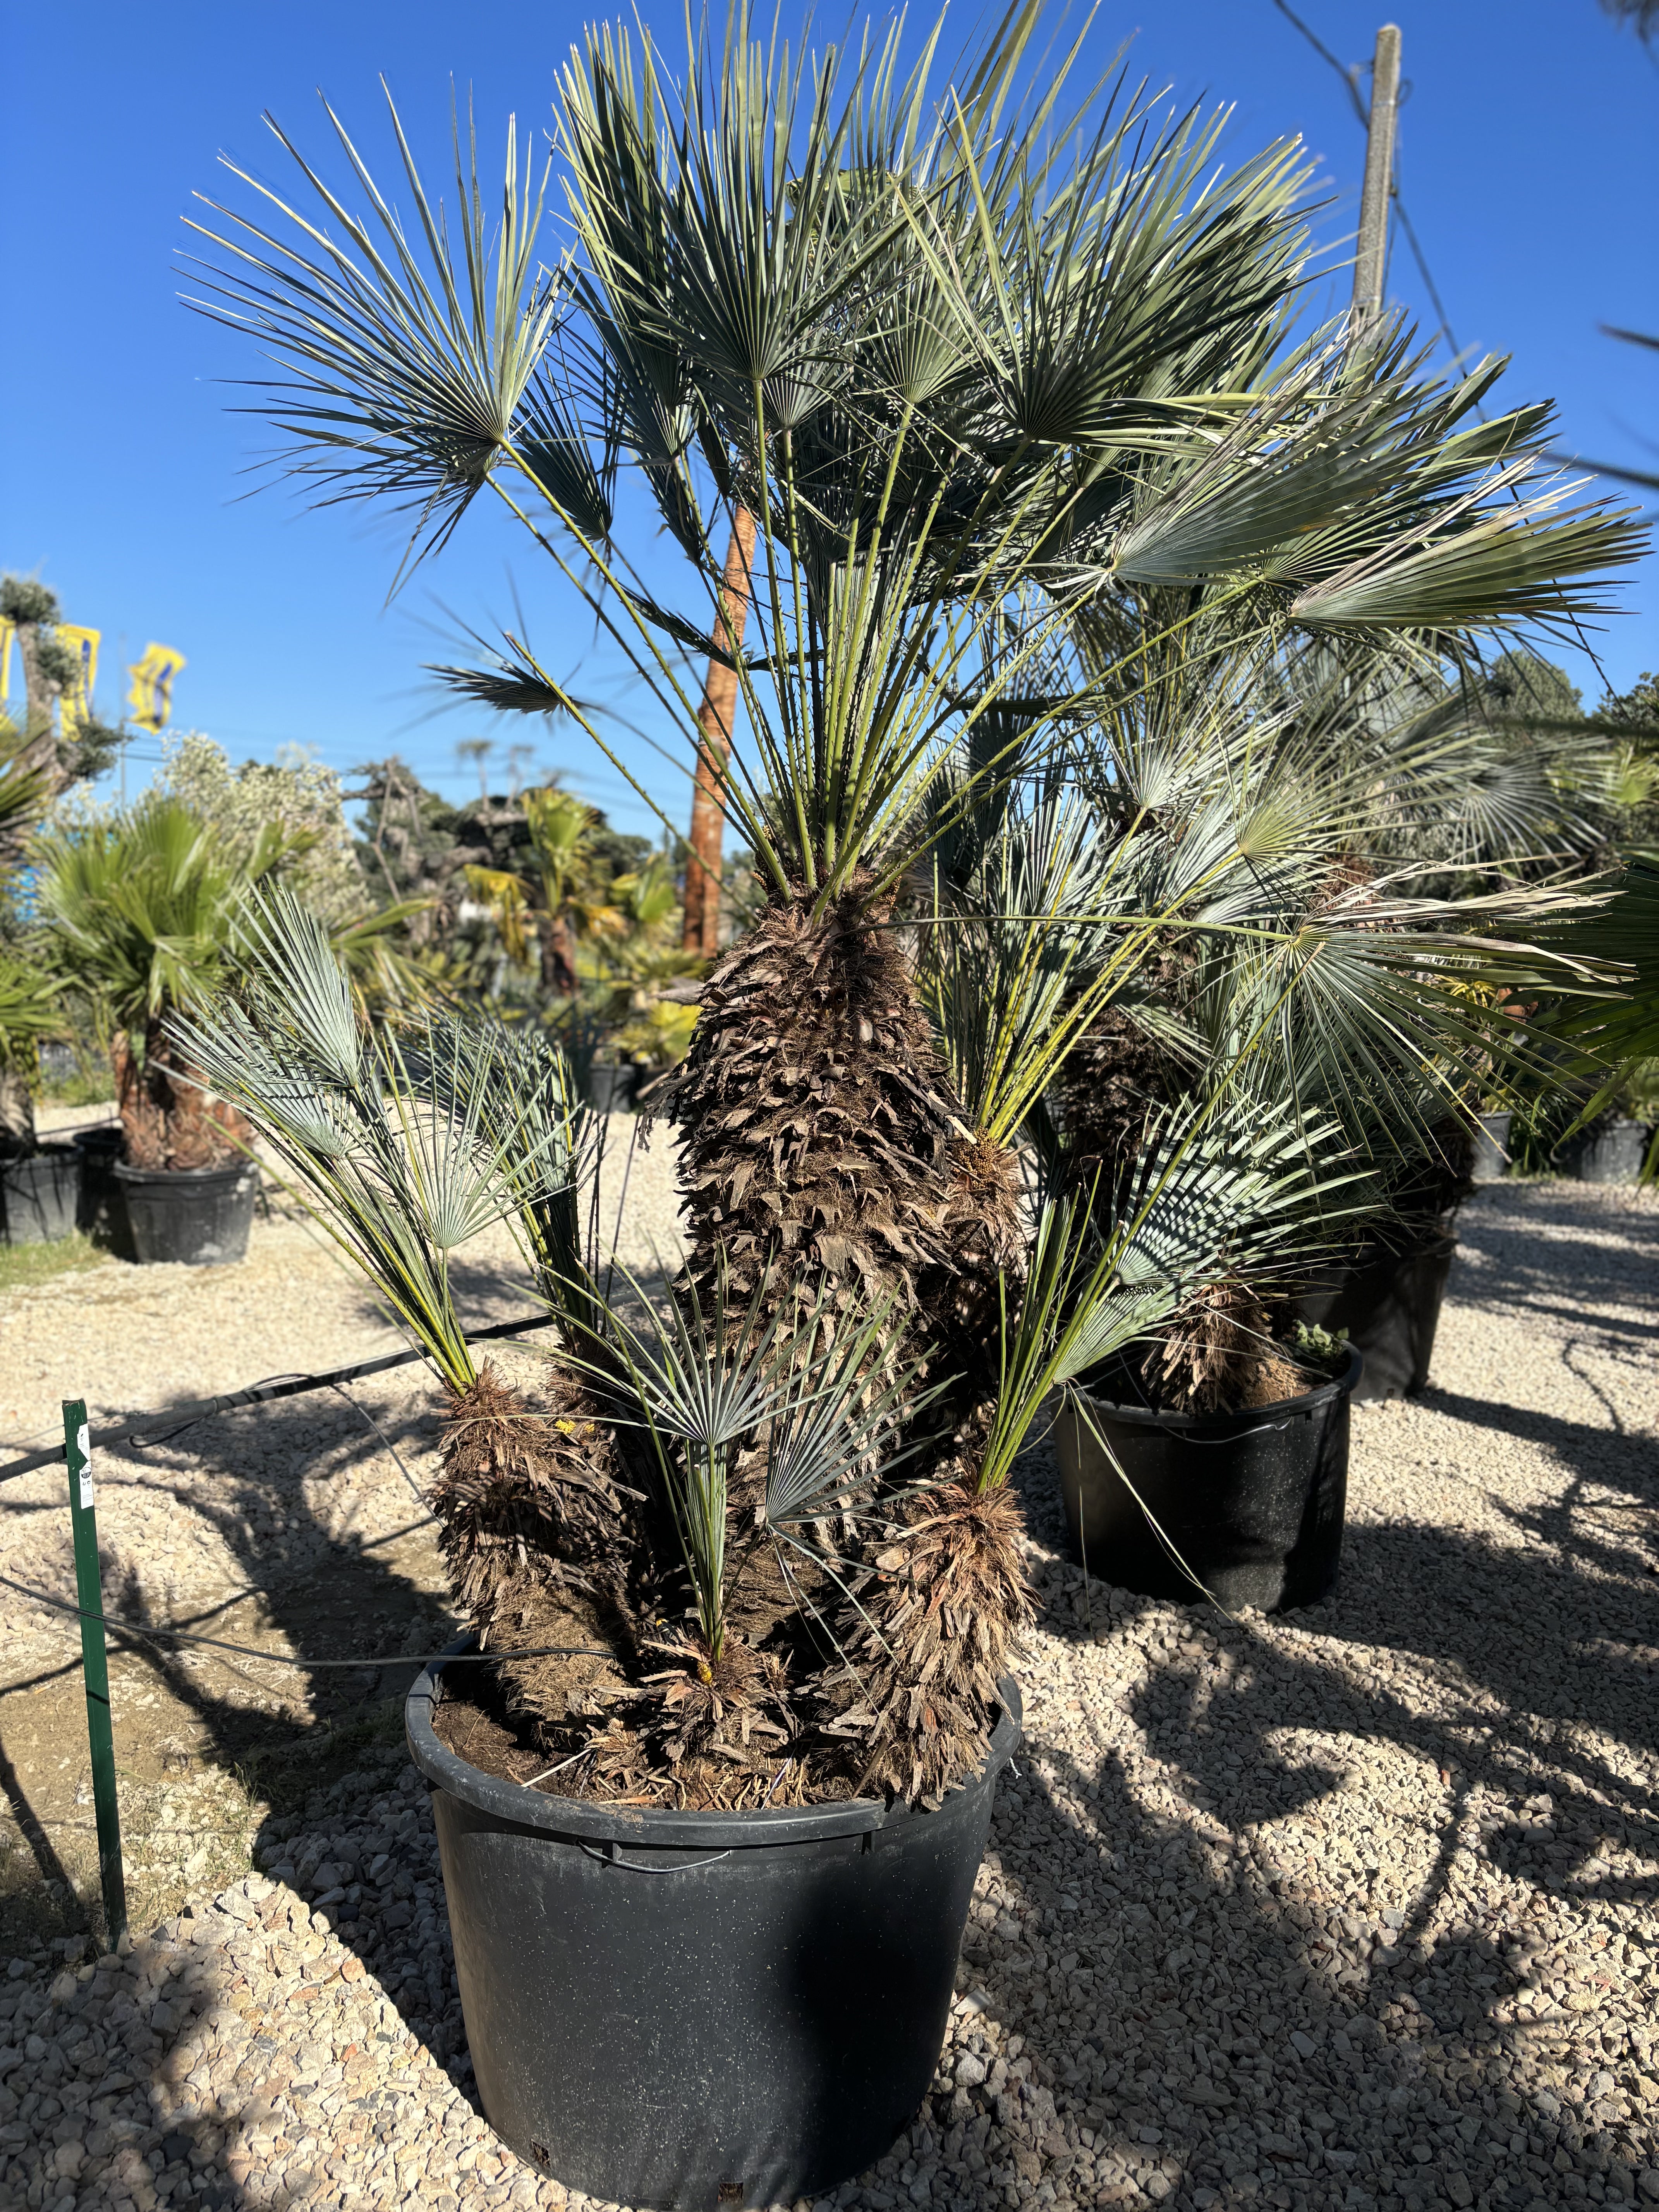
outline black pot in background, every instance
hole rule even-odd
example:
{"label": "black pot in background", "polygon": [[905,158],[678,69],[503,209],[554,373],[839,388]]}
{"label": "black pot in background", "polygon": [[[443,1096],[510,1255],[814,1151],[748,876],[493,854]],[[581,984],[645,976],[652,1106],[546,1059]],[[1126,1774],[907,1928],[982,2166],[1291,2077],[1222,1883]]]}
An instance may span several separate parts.
{"label": "black pot in background", "polygon": [[29,1155],[0,1161],[0,1240],[9,1244],[57,1241],[74,1234],[78,1224],[81,1188],[81,1156],[74,1144],[47,1142]]}
{"label": "black pot in background", "polygon": [[634,1111],[640,1071],[633,1062],[618,1064],[596,1061],[591,1065],[584,1087],[587,1103],[594,1110],[606,1114]]}
{"label": "black pot in background", "polygon": [[1478,1187],[1497,1182],[1506,1176],[1510,1165],[1509,1142],[1512,1115],[1510,1112],[1490,1112],[1476,1115],[1470,1179]]}
{"label": "black pot in background", "polygon": [[440,1662],[419,1677],[404,1708],[410,1754],[432,1786],[458,1978],[476,2082],[490,2125],[533,2170],[611,2203],[698,2212],[787,2203],[826,2192],[884,2155],[925,2096],[943,2043],[961,1939],[1000,1770],[1018,1746],[1020,1700],[1012,1683],[982,1771],[932,1814],[867,1800],[746,1814],[674,1813],[554,1797],[482,1773],[441,1745],[430,1722],[443,1669]]}
{"label": "black pot in background", "polygon": [[1627,1184],[1635,1182],[1640,1176],[1650,1139],[1649,1129],[1633,1120],[1620,1118],[1589,1128],[1560,1151],[1560,1164],[1567,1174],[1577,1179],[1602,1184]]}
{"label": "black pot in background", "polygon": [[101,1124],[77,1132],[72,1139],[82,1163],[77,1224],[84,1233],[118,1257],[130,1261],[137,1259],[125,1193],[114,1173],[125,1142],[121,1126],[115,1124]]}
{"label": "black pot in background", "polygon": [[1345,1334],[1364,1359],[1364,1373],[1352,1395],[1358,1403],[1415,1394],[1427,1385],[1437,1330],[1456,1238],[1443,1231],[1401,1253],[1373,1243],[1362,1247],[1352,1265],[1298,1297],[1292,1308],[1297,1318],[1334,1334]]}
{"label": "black pot in background", "polygon": [[1361,1359],[1354,1353],[1340,1376],[1297,1397],[1231,1414],[1184,1415],[1089,1396],[1089,1415],[1099,1438],[1074,1409],[1061,1416],[1057,1440],[1062,1495],[1075,1554],[1093,1576],[1142,1595],[1185,1602],[1209,1595],[1230,1612],[1249,1606],[1276,1613],[1318,1603],[1336,1583],[1345,1516],[1350,1399],[1360,1375]]}
{"label": "black pot in background", "polygon": [[259,1185],[258,1170],[248,1161],[240,1160],[222,1168],[172,1171],[137,1170],[118,1161],[113,1166],[114,1177],[125,1197],[137,1257],[141,1264],[176,1263],[194,1266],[232,1264],[244,1259]]}

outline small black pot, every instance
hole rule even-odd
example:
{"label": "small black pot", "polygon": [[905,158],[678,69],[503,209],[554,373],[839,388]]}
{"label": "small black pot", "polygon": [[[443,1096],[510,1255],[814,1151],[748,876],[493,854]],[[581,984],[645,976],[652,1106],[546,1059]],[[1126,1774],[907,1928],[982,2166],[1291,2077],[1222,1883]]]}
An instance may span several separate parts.
{"label": "small black pot", "polygon": [[1509,1142],[1512,1115],[1510,1112],[1490,1112],[1476,1115],[1469,1179],[1478,1187],[1496,1183],[1506,1176],[1510,1164]]}
{"label": "small black pot", "polygon": [[1249,1606],[1275,1613],[1319,1603],[1336,1584],[1345,1516],[1350,1400],[1363,1365],[1356,1352],[1340,1377],[1295,1398],[1228,1415],[1183,1415],[1088,1395],[1090,1424],[1070,1407],[1059,1423],[1058,1449],[1063,1499],[1076,1555],[1092,1573],[1115,1585],[1157,1598],[1190,1602],[1207,1594],[1229,1612]]}
{"label": "small black pot", "polygon": [[1449,1232],[1441,1231],[1402,1253],[1373,1243],[1362,1248],[1352,1265],[1295,1301],[1296,1317],[1334,1334],[1344,1333],[1364,1357],[1364,1373],[1352,1395],[1358,1403],[1413,1395],[1426,1386],[1455,1239]]}
{"label": "small black pot", "polygon": [[1650,1135],[1645,1126],[1632,1120],[1620,1118],[1589,1129],[1561,1150],[1560,1163],[1569,1175],[1579,1180],[1602,1184],[1627,1184],[1635,1182],[1640,1176]]}
{"label": "small black pot", "polygon": [[0,1162],[0,1238],[9,1244],[57,1241],[72,1235],[77,1227],[80,1198],[81,1157],[73,1143],[46,1143],[29,1155]]}
{"label": "small black pot", "polygon": [[617,1064],[595,1061],[591,1065],[584,1087],[587,1103],[596,1111],[610,1114],[633,1111],[635,1106],[640,1070],[633,1062]]}
{"label": "small black pot", "polygon": [[932,1814],[868,1801],[741,1814],[641,1810],[551,1796],[482,1773],[443,1747],[431,1726],[442,1662],[419,1677],[404,1708],[410,1754],[432,1786],[458,1979],[477,2084],[490,2125],[532,2169],[611,2203],[697,2212],[787,2203],[830,2190],[883,2156],[926,2094],[944,2040],[957,1955],[1000,1771],[1019,1745],[1020,1697],[1011,1682],[982,1771]]}
{"label": "small black pot", "polygon": [[232,1264],[245,1258],[259,1183],[258,1171],[251,1163],[239,1160],[224,1168],[169,1171],[139,1170],[117,1161],[112,1176],[125,1196],[137,1258],[141,1264],[175,1263],[193,1266]]}

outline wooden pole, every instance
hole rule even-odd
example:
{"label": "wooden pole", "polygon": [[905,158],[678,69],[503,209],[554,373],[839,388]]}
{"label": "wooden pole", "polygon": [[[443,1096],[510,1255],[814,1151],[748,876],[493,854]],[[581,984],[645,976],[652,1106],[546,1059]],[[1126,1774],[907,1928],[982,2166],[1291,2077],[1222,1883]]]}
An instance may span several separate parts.
{"label": "wooden pole", "polygon": [[[724,775],[732,738],[738,690],[737,672],[719,657],[710,657],[698,719],[701,736],[694,788],[686,872],[682,950],[710,957],[718,949],[722,842],[725,817]],[[713,638],[720,653],[734,658],[741,649],[750,608],[756,525],[753,514],[741,506],[735,511]]]}
{"label": "wooden pole", "polygon": [[1382,314],[1384,296],[1388,221],[1400,77],[1401,36],[1399,27],[1388,23],[1378,30],[1374,57],[1372,89],[1368,123],[1366,159],[1353,280],[1352,322],[1359,331]]}

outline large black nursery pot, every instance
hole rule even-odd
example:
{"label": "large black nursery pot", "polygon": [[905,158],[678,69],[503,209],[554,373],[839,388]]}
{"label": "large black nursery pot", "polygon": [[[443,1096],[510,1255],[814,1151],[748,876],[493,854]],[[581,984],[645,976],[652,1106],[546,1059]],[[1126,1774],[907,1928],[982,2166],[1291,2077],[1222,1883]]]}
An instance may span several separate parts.
{"label": "large black nursery pot", "polygon": [[136,1257],[141,1264],[175,1263],[193,1266],[229,1265],[245,1258],[260,1181],[258,1168],[245,1159],[222,1168],[179,1170],[143,1170],[118,1161],[112,1170],[125,1199]]}
{"label": "large black nursery pot", "polygon": [[586,1103],[596,1111],[608,1114],[630,1112],[636,1107],[641,1070],[632,1062],[615,1063],[595,1060],[591,1064],[583,1087]]}
{"label": "large black nursery pot", "polygon": [[1560,1151],[1560,1163],[1569,1175],[1579,1180],[1604,1184],[1629,1184],[1639,1179],[1650,1135],[1645,1126],[1631,1119],[1619,1118],[1591,1127]]}
{"label": "large black nursery pot", "polygon": [[99,1124],[76,1133],[73,1140],[81,1165],[77,1226],[96,1242],[126,1261],[137,1259],[125,1192],[115,1174],[125,1139],[119,1124]]}
{"label": "large black nursery pot", "polygon": [[1351,1263],[1297,1297],[1293,1310],[1298,1319],[1336,1334],[1344,1334],[1364,1358],[1364,1372],[1352,1395],[1360,1403],[1413,1395],[1425,1388],[1456,1238],[1448,1229],[1438,1231],[1401,1252],[1376,1242],[1362,1245]]}
{"label": "large black nursery pot", "polygon": [[74,1143],[46,1143],[29,1154],[0,1161],[0,1236],[7,1244],[57,1241],[75,1233],[80,1211],[81,1156]]}
{"label": "large black nursery pot", "polygon": [[1063,1501],[1076,1555],[1092,1574],[1139,1594],[1182,1602],[1209,1596],[1231,1613],[1247,1606],[1276,1613],[1318,1603],[1336,1586],[1343,1531],[1349,1446],[1349,1404],[1363,1364],[1356,1352],[1338,1377],[1295,1398],[1235,1413],[1183,1416],[1089,1392],[1087,1420],[1070,1406],[1060,1421],[1057,1441]]}
{"label": "large black nursery pot", "polygon": [[734,1814],[627,1808],[552,1796],[483,1773],[447,1749],[431,1724],[445,1668],[438,1662],[420,1676],[405,1705],[410,1754],[431,1785],[461,2002],[478,2091],[490,2125],[532,2169],[605,2201],[692,2212],[787,2203],[830,2190],[884,2155],[925,2096],[944,2042],[957,1954],[1000,1773],[1020,1742],[1020,1698],[1012,1682],[981,1771],[933,1813],[867,1801]]}

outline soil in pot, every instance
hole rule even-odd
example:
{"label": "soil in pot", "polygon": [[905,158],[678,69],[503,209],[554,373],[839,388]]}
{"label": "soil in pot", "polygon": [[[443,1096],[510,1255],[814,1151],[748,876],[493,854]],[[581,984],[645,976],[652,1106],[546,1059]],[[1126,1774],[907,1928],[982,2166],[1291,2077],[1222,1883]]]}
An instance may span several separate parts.
{"label": "soil in pot", "polygon": [[143,1170],[117,1161],[112,1173],[125,1199],[136,1257],[141,1264],[227,1265],[244,1260],[259,1186],[258,1169],[244,1159],[224,1167],[178,1170]]}
{"label": "soil in pot", "polygon": [[1428,1239],[1401,1252],[1375,1243],[1363,1246],[1348,1267],[1334,1270],[1327,1280],[1312,1287],[1295,1302],[1294,1311],[1302,1322],[1345,1337],[1364,1357],[1364,1371],[1352,1395],[1360,1403],[1412,1395],[1426,1387],[1455,1240],[1449,1230],[1437,1230]]}
{"label": "soil in pot", "polygon": [[1000,1772],[1019,1743],[1018,1691],[1011,1685],[983,1765],[933,1813],[870,1799],[740,1813],[692,1812],[556,1797],[481,1771],[443,1740],[475,1741],[483,1703],[470,1683],[437,1702],[444,1677],[485,1672],[470,1666],[429,1668],[412,1691],[405,1712],[411,1757],[432,1785],[459,1989],[478,2088],[489,2122],[533,2170],[610,2202],[696,2212],[787,2203],[830,2191],[883,2155],[925,2096],[944,2039],[958,1950]]}
{"label": "soil in pot", "polygon": [[81,1155],[73,1143],[47,1143],[26,1156],[0,1161],[0,1237],[8,1244],[57,1241],[72,1235],[77,1227],[81,1194]]}
{"label": "soil in pot", "polygon": [[1249,1607],[1278,1613],[1320,1602],[1337,1583],[1346,1504],[1350,1401],[1363,1364],[1354,1352],[1340,1375],[1291,1398],[1225,1414],[1179,1414],[1125,1401],[1106,1380],[1088,1392],[1088,1420],[1069,1407],[1059,1423],[1057,1441],[1063,1499],[1075,1554],[1090,1572],[1121,1588],[1180,1602],[1209,1596],[1230,1612]]}

